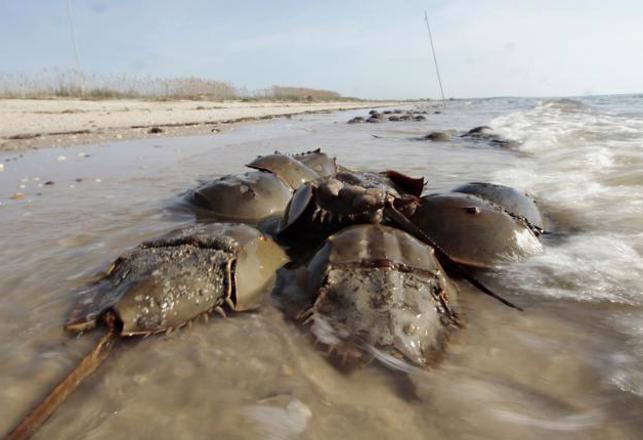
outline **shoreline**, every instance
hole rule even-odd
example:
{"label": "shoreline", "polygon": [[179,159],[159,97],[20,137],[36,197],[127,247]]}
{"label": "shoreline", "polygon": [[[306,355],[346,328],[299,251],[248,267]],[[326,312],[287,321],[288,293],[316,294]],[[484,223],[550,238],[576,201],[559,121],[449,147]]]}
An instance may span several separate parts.
{"label": "shoreline", "polygon": [[408,104],[400,101],[353,102],[347,101],[323,102],[292,102],[191,101],[187,100],[169,101],[51,99],[0,99],[0,120],[4,121],[0,127],[0,153],[17,152],[34,149],[65,147],[82,144],[146,138],[217,134],[240,123],[254,122],[298,115],[381,107]]}

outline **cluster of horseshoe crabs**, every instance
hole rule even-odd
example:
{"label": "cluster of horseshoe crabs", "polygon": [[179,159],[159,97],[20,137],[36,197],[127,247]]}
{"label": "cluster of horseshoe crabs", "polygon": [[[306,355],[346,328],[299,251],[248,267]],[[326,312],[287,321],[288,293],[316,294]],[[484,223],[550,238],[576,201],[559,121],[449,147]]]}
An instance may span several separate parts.
{"label": "cluster of horseshoe crabs", "polygon": [[183,201],[206,223],[183,227],[124,253],[94,282],[80,290],[64,328],[71,332],[85,332],[101,324],[108,329],[94,350],[5,438],[12,439],[28,438],[82,381],[98,367],[121,337],[169,332],[215,313],[222,315],[258,308],[273,290],[278,269],[287,264],[290,270],[303,270],[307,276],[298,299],[283,309],[346,363],[368,360],[376,349],[420,367],[429,367],[444,351],[450,333],[463,326],[455,280],[464,278],[480,290],[518,309],[477,280],[472,268],[486,268],[539,251],[538,237],[544,230],[542,217],[532,198],[507,186],[484,183],[469,183],[446,193],[422,196],[426,181],[393,171],[376,173],[350,170],[338,165],[334,159],[317,150],[292,156],[277,153],[259,157],[247,165],[256,171],[221,177],[186,193]]}

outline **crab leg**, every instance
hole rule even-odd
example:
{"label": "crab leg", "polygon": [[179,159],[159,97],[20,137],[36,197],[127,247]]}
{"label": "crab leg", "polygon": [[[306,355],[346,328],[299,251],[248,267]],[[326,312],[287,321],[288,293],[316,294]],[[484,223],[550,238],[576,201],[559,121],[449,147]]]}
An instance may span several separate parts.
{"label": "crab leg", "polygon": [[448,263],[450,269],[454,270],[471,284],[485,294],[490,296],[504,304],[519,311],[524,311],[523,308],[512,303],[491,290],[478,280],[466,269],[452,260],[429,236],[416,226],[401,213],[391,204],[387,203],[384,213],[399,227],[409,233],[417,237],[428,244],[433,247],[439,259]]}
{"label": "crab leg", "polygon": [[88,377],[103,363],[121,337],[114,327],[113,316],[108,316],[106,320],[108,325],[108,331],[98,342],[95,348],[81,360],[79,364],[34,408],[20,422],[12,431],[5,436],[3,440],[21,440],[30,438],[79,385]]}

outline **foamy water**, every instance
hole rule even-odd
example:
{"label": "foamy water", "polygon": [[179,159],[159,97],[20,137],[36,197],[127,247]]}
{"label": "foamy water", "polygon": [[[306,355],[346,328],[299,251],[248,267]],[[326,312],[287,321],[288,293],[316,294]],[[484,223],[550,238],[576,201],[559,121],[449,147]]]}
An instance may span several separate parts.
{"label": "foamy water", "polygon": [[625,335],[625,346],[611,354],[609,380],[624,391],[641,395],[643,391],[641,368],[643,361],[642,340],[643,316],[638,313],[643,302],[643,123],[640,98],[628,106],[631,97],[615,97],[610,99],[549,100],[538,103],[534,108],[513,113],[493,119],[489,124],[505,135],[522,141],[520,149],[534,159],[527,165],[497,171],[493,178],[512,184],[528,187],[551,211],[553,228],[564,232],[561,237],[540,256],[505,270],[503,276],[514,279],[526,277],[545,295],[582,302],[626,304],[636,306],[631,312],[606,313],[603,320]]}
{"label": "foamy water", "polygon": [[[468,181],[490,181],[514,186],[536,195],[548,223],[540,254],[483,276],[493,287],[526,309],[520,314],[462,285],[460,299],[468,325],[451,339],[445,359],[431,371],[419,370],[370,346],[377,361],[348,375],[335,369],[302,331],[284,319],[278,308],[268,305],[257,313],[217,319],[168,336],[134,340],[124,345],[59,411],[43,429],[37,438],[148,438],[323,439],[344,436],[352,438],[469,439],[479,438],[636,439],[643,435],[643,189],[643,97],[626,96],[555,100],[498,99],[449,102],[440,115],[430,113],[426,122],[348,125],[344,122],[364,111],[300,117],[241,127],[217,136],[150,140],[37,151],[0,156],[5,168],[0,177],[2,239],[0,280],[0,431],[4,432],[97,340],[94,334],[72,339],[60,327],[72,302],[71,292],[125,249],[193,219],[168,209],[181,192],[203,179],[240,171],[257,154],[275,151],[296,152],[321,146],[347,166],[372,170],[391,168],[430,179],[428,191],[442,191]],[[411,140],[434,130],[463,131],[484,124],[522,144],[511,150],[459,138],[443,143]],[[17,190],[26,194],[23,200],[8,199]]]}
{"label": "foamy water", "polygon": [[[570,284],[569,288],[543,286],[546,293],[582,300],[600,300],[640,304],[643,300],[643,289],[640,282],[643,278],[643,129],[643,118],[624,115],[593,106],[591,100],[550,100],[541,102],[531,109],[512,113],[494,119],[489,123],[504,135],[522,141],[519,150],[529,154],[531,160],[509,169],[499,170],[493,174],[493,179],[529,189],[550,213],[553,233],[560,233],[559,243],[548,248],[544,254],[510,270],[522,270],[525,265],[534,269],[534,277],[544,279],[548,276],[559,276]],[[535,266],[540,266],[545,273],[539,273]]]}

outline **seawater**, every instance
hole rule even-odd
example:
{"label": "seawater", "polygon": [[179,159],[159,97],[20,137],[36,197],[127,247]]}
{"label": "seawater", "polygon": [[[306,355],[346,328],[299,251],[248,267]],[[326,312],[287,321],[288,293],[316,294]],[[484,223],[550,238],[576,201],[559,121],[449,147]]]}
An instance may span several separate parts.
{"label": "seawater", "polygon": [[[344,123],[365,110],[306,116],[235,127],[226,133],[205,137],[163,138],[44,150],[0,155],[6,169],[0,175],[0,403],[0,431],[5,431],[92,347],[98,335],[67,336],[60,327],[74,299],[71,293],[126,249],[194,219],[170,209],[182,192],[202,181],[238,171],[257,155],[277,150],[290,153],[321,147],[349,167],[372,170],[391,169],[428,177],[427,192],[443,191],[468,181],[489,181],[513,186],[534,194],[548,221],[541,254],[483,275],[486,282],[526,309],[520,314],[461,284],[461,295],[467,326],[452,337],[444,360],[430,371],[380,361],[348,374],[335,369],[300,330],[284,319],[275,303],[257,312],[216,319],[170,335],[126,342],[60,409],[43,428],[37,438],[248,439],[404,438],[413,439],[542,439],[638,439],[643,435],[643,151],[643,97],[630,95],[583,98],[462,100],[420,106],[429,112],[427,121],[352,125]],[[483,124],[520,144],[510,150],[456,137],[457,133]],[[456,135],[450,143],[412,140],[436,130],[449,130]],[[23,201],[9,198],[15,191],[25,193]]]}

